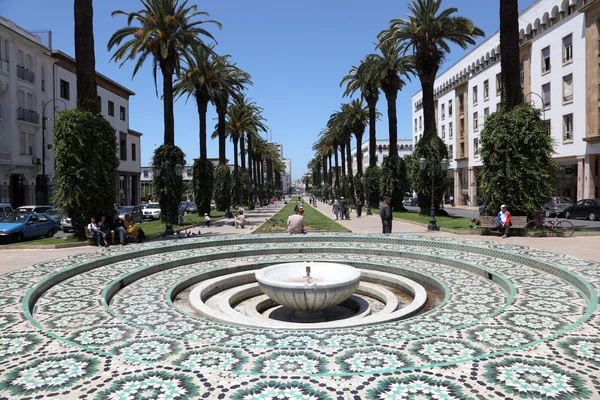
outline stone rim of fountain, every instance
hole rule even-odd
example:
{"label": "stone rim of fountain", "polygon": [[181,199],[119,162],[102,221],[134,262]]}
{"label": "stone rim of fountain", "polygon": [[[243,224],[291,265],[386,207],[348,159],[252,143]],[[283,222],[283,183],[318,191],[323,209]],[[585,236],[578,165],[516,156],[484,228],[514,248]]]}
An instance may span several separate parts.
{"label": "stone rim of fountain", "polygon": [[[302,272],[306,271],[305,267],[310,267],[310,274],[313,279],[318,279],[322,277],[322,271],[331,272],[320,268],[315,270],[314,268],[315,262],[290,262],[277,264],[266,267],[256,271],[256,280],[260,283],[275,286],[282,288],[299,289],[303,289],[307,288],[306,282],[292,282],[280,281],[273,279],[274,271],[282,270],[286,268],[291,269],[297,267],[301,267]],[[318,267],[328,268],[326,267],[336,268],[336,272],[346,271],[352,275],[343,279],[332,280],[327,282],[317,282],[316,289],[337,288],[352,284],[361,279],[361,271],[352,266],[345,264],[329,262],[317,262]],[[299,277],[304,278],[301,274]],[[331,278],[328,274],[327,278]]]}

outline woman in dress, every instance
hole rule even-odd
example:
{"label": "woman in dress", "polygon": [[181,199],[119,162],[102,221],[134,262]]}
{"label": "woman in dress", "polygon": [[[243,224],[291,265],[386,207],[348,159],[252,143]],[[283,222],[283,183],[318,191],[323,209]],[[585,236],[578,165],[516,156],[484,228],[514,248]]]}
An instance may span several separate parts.
{"label": "woman in dress", "polygon": [[137,239],[139,243],[142,243],[143,239],[145,239],[145,235],[142,229],[138,226],[134,226],[131,215],[127,214],[125,216],[124,227],[129,235],[130,235]]}

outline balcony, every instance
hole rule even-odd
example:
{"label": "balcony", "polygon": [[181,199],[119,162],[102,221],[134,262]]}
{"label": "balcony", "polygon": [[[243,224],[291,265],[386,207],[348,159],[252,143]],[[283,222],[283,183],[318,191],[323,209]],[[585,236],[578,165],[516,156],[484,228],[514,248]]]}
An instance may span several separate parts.
{"label": "balcony", "polygon": [[20,79],[33,83],[35,82],[35,73],[32,71],[22,66],[18,65],[17,66],[17,75]]}
{"label": "balcony", "polygon": [[39,115],[36,111],[30,110],[25,109],[21,107],[20,106],[17,110],[17,120],[35,124],[39,124],[40,119]]}
{"label": "balcony", "polygon": [[5,161],[11,161],[11,153],[9,152],[4,151],[0,151],[0,162]]}

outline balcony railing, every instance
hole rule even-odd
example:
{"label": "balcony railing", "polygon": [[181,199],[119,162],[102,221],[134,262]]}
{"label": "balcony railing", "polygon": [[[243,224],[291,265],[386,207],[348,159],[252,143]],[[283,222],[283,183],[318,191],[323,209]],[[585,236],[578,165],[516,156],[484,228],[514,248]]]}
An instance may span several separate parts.
{"label": "balcony railing", "polygon": [[17,75],[20,79],[33,83],[35,82],[35,73],[32,71],[22,66],[18,65],[17,66]]}
{"label": "balcony railing", "polygon": [[17,110],[17,120],[31,123],[38,124],[40,119],[39,115],[40,114],[35,111],[25,109],[20,107]]}
{"label": "balcony railing", "polygon": [[0,161],[10,161],[11,159],[11,154],[10,152],[0,151]]}

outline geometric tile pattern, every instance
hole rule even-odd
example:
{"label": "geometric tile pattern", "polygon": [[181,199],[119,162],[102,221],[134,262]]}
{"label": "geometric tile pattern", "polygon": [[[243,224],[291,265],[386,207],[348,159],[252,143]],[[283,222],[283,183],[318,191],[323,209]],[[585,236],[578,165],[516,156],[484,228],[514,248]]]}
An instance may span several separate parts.
{"label": "geometric tile pattern", "polygon": [[[182,241],[154,242],[67,257],[0,275],[0,397],[131,399],[143,398],[326,399],[351,398],[380,399],[464,399],[491,398],[600,399],[600,314],[596,304],[600,280],[600,264],[556,253],[509,244],[457,238],[437,238],[401,235],[312,234],[304,236],[260,235],[186,239]],[[446,300],[432,310],[403,321],[335,330],[259,329],[204,320],[188,314],[172,305],[173,288],[198,275],[209,277],[259,268],[270,263],[308,260],[341,262],[407,276],[419,273],[446,290]]]}

